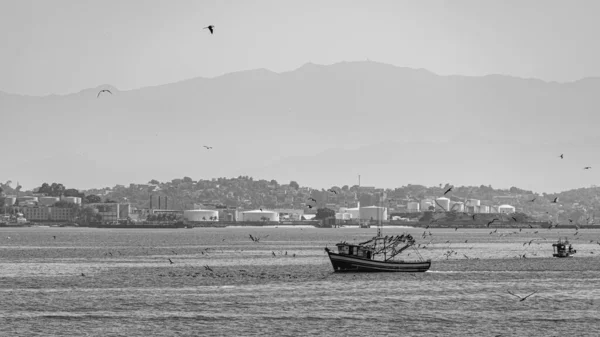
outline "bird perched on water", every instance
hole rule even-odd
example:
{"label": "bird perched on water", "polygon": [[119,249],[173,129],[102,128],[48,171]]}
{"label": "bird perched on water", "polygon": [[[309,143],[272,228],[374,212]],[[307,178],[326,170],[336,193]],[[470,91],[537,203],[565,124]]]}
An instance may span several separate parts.
{"label": "bird perched on water", "polygon": [[514,296],[519,298],[520,299],[519,301],[521,302],[525,300],[529,297],[538,292],[537,291],[537,290],[528,295],[524,297],[522,297],[513,293],[508,290],[507,291],[508,293]]}
{"label": "bird perched on water", "polygon": [[204,145],[203,147],[205,147],[207,149],[211,149],[214,147]]}
{"label": "bird perched on water", "polygon": [[214,27],[216,26],[212,25],[209,25],[209,26],[202,28],[205,29],[209,29],[210,33],[213,34],[214,32]]}
{"label": "bird perched on water", "polygon": [[111,91],[107,89],[102,89],[104,90],[100,90],[97,95],[97,99],[102,92],[107,92],[111,94],[112,96],[112,92]]}

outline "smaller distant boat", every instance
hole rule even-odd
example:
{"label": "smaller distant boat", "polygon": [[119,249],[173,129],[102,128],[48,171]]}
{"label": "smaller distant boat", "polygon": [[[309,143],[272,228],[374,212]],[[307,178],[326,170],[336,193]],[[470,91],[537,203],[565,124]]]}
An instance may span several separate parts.
{"label": "smaller distant boat", "polygon": [[571,257],[573,256],[571,255],[576,253],[576,251],[569,242],[567,238],[559,238],[557,242],[552,245],[554,250],[553,257],[563,258],[567,257]]}

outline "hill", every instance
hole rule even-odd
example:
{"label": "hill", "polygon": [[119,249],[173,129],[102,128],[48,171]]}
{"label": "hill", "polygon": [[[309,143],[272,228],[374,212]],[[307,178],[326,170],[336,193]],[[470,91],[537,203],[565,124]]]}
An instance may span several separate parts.
{"label": "hill", "polygon": [[[536,190],[556,191],[585,186],[598,177],[592,170],[585,179],[576,174],[553,170],[543,180],[518,162],[534,162],[549,169],[556,163],[548,161],[564,151],[574,167],[600,166],[600,159],[594,154],[600,138],[593,136],[600,117],[596,112],[600,107],[600,79],[587,79],[570,83],[557,83],[495,75],[479,77],[439,76],[425,70],[404,68],[375,62],[343,62],[325,66],[309,63],[291,72],[277,73],[264,69],[237,72],[214,78],[196,78],[176,83],[125,91],[106,85],[63,96],[36,97],[5,94],[0,95],[0,109],[5,127],[0,135],[1,144],[19,144],[10,161],[0,161],[0,171],[11,177],[21,176],[24,186],[34,186],[36,177],[52,177],[66,184],[88,188],[130,182],[140,183],[156,178],[164,180],[174,176],[232,176],[247,175],[284,180],[298,179],[318,188],[353,180],[356,174],[378,178],[373,184],[393,183],[400,185],[416,182],[431,185],[442,179],[462,184],[485,183],[508,187],[513,184]],[[317,164],[310,169],[295,169],[282,163],[297,161],[299,157]],[[383,163],[374,167],[351,168],[356,164],[376,159]],[[468,170],[486,173],[478,179],[461,179]],[[435,176],[418,171],[423,168],[439,167],[443,174]],[[390,150],[369,156],[369,150],[379,143]],[[397,174],[408,161],[414,164],[410,175]],[[97,96],[98,90],[108,88],[114,93]],[[452,164],[439,161],[453,152]],[[355,151],[344,155],[335,155],[346,150]],[[492,159],[496,164],[481,168]],[[202,145],[214,146],[213,150],[205,150]],[[475,170],[469,160],[477,160]],[[345,167],[338,163],[351,160]],[[508,177],[507,170],[517,170]]]}

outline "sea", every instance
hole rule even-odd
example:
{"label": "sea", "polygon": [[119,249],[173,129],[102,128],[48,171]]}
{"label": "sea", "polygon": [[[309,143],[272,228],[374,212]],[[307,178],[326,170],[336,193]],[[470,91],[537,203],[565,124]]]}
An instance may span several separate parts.
{"label": "sea", "polygon": [[[110,229],[47,227],[0,228],[0,336],[421,336],[600,336],[600,229],[494,228],[479,229],[383,227],[383,235],[412,234],[420,249],[409,248],[402,254],[404,259],[432,259],[431,270],[423,273],[334,273],[324,247],[334,249],[337,242],[364,242],[376,234],[376,228],[319,228],[274,226],[270,228],[254,227],[176,229]],[[567,237],[578,252],[571,258],[552,258],[552,244],[560,237]]]}

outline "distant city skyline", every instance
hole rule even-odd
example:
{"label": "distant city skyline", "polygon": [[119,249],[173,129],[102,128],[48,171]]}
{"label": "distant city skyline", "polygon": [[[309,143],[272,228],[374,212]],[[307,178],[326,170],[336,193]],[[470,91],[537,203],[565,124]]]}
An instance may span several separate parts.
{"label": "distant city skyline", "polygon": [[[30,95],[67,94],[109,83],[122,91],[170,83],[197,77],[210,78],[237,71],[265,68],[279,73],[296,69],[305,63],[332,64],[343,61],[371,60],[412,68],[423,68],[440,75],[480,76],[498,74],[549,81],[568,82],[600,75],[600,48],[596,43],[600,26],[594,16],[600,9],[600,3],[593,1],[526,0],[492,1],[463,0],[418,2],[389,0],[373,2],[332,0],[280,1],[172,1],[148,0],[140,7],[136,1],[4,0],[0,18],[0,39],[6,52],[0,54],[0,92]],[[216,26],[214,35],[202,28],[210,24]]]}

